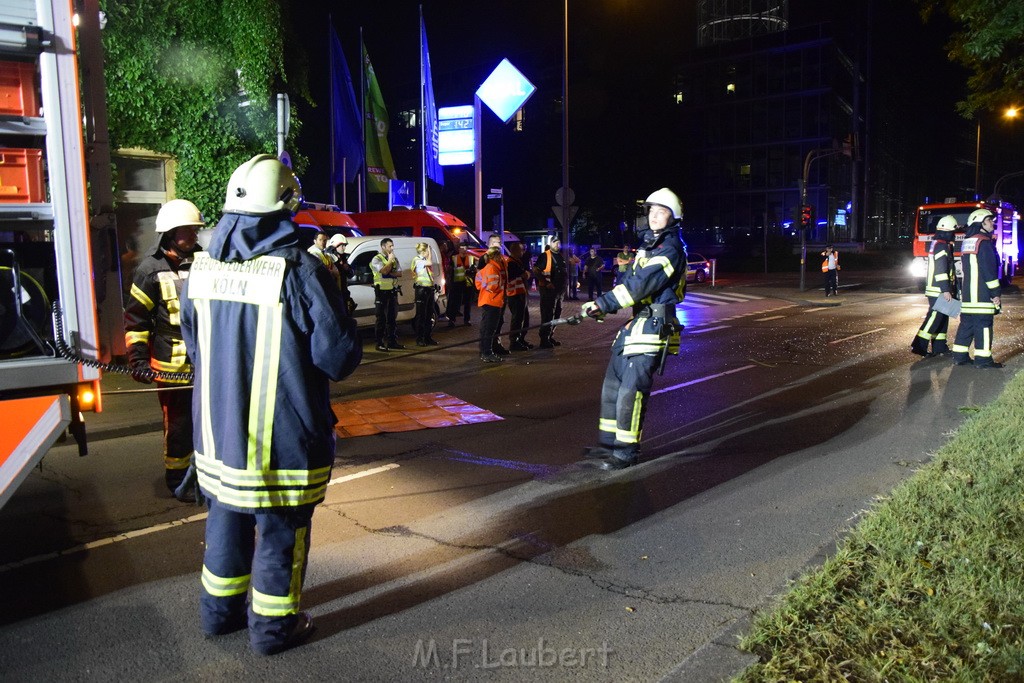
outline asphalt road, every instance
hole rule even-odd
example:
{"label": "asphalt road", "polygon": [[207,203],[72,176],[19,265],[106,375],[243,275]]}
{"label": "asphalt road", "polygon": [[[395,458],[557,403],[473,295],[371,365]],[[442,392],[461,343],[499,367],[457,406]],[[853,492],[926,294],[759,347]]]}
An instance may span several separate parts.
{"label": "asphalt road", "polygon": [[197,605],[204,511],[172,500],[162,491],[158,408],[153,394],[116,393],[132,385],[108,376],[104,414],[87,420],[93,439],[88,457],[79,458],[71,444],[56,447],[0,513],[0,667],[4,680],[542,680],[724,680],[750,661],[733,646],[751,618],[794,578],[823,559],[862,513],[929,458],[965,416],[962,408],[990,401],[1020,364],[1024,308],[1018,291],[1007,292],[995,332],[995,356],[1008,364],[1002,372],[950,367],[946,359],[919,360],[906,349],[925,311],[923,296],[870,275],[846,274],[840,298],[796,290],[792,278],[746,277],[693,288],[682,312],[687,326],[680,354],[657,381],[645,427],[643,464],[620,473],[602,474],[577,466],[581,448],[595,441],[599,391],[611,338],[624,315],[558,330],[561,348],[515,355],[498,367],[479,363],[469,328],[439,329],[441,348],[420,354],[368,354],[356,375],[335,387],[338,397],[356,399],[440,390],[495,412],[502,421],[341,440],[329,498],[315,514],[309,573],[303,600],[319,627],[310,644],[267,660],[250,654],[243,633],[205,641],[198,631]]}

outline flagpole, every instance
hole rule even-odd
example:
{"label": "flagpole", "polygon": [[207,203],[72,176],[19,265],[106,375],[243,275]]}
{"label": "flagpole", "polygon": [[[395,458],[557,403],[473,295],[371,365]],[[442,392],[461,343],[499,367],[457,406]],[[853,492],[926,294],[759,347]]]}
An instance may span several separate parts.
{"label": "flagpole", "polygon": [[365,48],[363,40],[363,27],[360,27],[359,33],[360,39],[360,74],[361,104],[360,108],[362,121],[363,159],[362,172],[362,176],[360,180],[359,209],[362,213],[367,207],[367,187],[368,183],[366,182],[368,161],[366,152],[367,148],[366,129],[366,67],[364,58],[365,52]]}
{"label": "flagpole", "polygon": [[426,124],[425,119],[426,108],[425,99],[425,89],[426,85],[425,72],[423,39],[425,31],[423,21],[422,3],[419,7],[420,31],[420,105],[421,151],[421,169],[422,205],[428,206],[427,197]]}
{"label": "flagpole", "polygon": [[327,48],[328,52],[329,72],[330,128],[330,172],[329,176],[330,186],[330,204],[336,204],[336,194],[335,171],[336,166],[335,145],[335,98],[332,90],[335,86],[335,73],[333,56],[331,53],[331,36],[330,31],[333,30],[333,19],[331,14],[329,14]]}

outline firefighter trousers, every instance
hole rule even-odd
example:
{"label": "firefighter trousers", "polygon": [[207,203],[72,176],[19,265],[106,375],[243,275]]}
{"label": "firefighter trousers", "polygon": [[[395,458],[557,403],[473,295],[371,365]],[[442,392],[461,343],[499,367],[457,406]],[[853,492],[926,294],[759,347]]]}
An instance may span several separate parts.
{"label": "firefighter trousers", "polygon": [[974,365],[982,367],[993,364],[992,352],[993,328],[994,316],[989,314],[971,314],[961,312],[959,324],[952,349],[953,353],[953,362],[959,364],[970,362],[969,350],[972,343],[974,344]]}
{"label": "firefighter trousers", "polygon": [[924,320],[912,344],[915,349],[927,353],[931,344],[931,352],[935,354],[945,353],[949,350],[947,336],[949,316],[932,309],[938,297],[927,297],[929,307]]}
{"label": "firefighter trousers", "polygon": [[248,626],[252,648],[261,651],[282,645],[295,624],[307,565],[313,507],[278,508],[255,514],[234,511],[209,498],[209,514],[207,519],[200,605],[201,627],[205,633],[213,635],[225,634]]}
{"label": "firefighter trousers", "polygon": [[653,382],[653,377],[659,362],[658,354],[623,355],[620,349],[613,349],[602,387],[599,427],[599,445],[611,448],[615,456],[626,461],[638,456],[642,430],[648,398]]}
{"label": "firefighter trousers", "polygon": [[527,297],[524,293],[519,295],[509,296],[506,298],[507,306],[511,316],[510,327],[510,342],[513,344],[520,344],[524,342],[529,322],[529,314],[527,304]]}
{"label": "firefighter trousers", "polygon": [[[183,480],[190,463],[193,448],[192,387],[157,392],[163,416],[165,484],[173,494]],[[180,384],[158,383],[161,388],[182,387]]]}

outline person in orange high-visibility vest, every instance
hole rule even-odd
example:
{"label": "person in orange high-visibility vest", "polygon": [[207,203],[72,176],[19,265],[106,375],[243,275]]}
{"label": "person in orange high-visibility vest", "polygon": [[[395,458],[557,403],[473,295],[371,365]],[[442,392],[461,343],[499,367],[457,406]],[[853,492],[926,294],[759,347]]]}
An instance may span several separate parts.
{"label": "person in orange high-visibility vest", "polygon": [[549,248],[539,255],[532,271],[537,279],[537,286],[540,298],[541,327],[539,333],[541,342],[539,348],[553,348],[561,344],[553,337],[552,326],[545,324],[561,316],[561,307],[566,285],[566,265],[564,257],[560,252],[560,237],[555,233],[549,239]]}
{"label": "person in orange high-visibility vest", "polygon": [[507,286],[507,264],[501,252],[501,237],[492,234],[488,240],[488,252],[481,259],[482,265],[478,268],[475,278],[475,283],[478,290],[478,307],[481,315],[480,332],[480,357],[482,361],[490,363],[501,362],[503,355],[509,352],[498,343],[497,335],[501,326]]}
{"label": "person in orange high-visibility vest", "polygon": [[838,294],[838,272],[840,269],[838,252],[835,251],[832,244],[827,244],[824,252],[820,253],[824,258],[821,267],[822,272],[825,274],[825,282],[824,287],[826,296]]}

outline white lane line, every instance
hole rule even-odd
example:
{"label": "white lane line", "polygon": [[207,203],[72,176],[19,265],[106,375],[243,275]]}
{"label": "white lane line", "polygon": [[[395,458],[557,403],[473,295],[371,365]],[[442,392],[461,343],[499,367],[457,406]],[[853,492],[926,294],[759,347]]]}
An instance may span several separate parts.
{"label": "white lane line", "polygon": [[[6,564],[0,566],[0,573],[21,567],[82,552],[91,550],[178,527],[204,520],[208,517],[208,513],[201,513],[184,518],[126,532],[109,537],[88,542],[60,551],[56,551],[31,557]],[[380,473],[400,467],[396,462],[387,465],[335,478],[328,482],[328,486]]]}
{"label": "white lane line", "polygon": [[335,478],[328,483],[329,486],[380,473],[400,467],[400,465],[396,463],[392,463],[390,464],[367,470]]}
{"label": "white lane line", "polygon": [[729,325],[719,325],[717,326],[711,327],[693,330],[688,329],[683,333],[688,334],[697,334],[729,328]]}
{"label": "white lane line", "polygon": [[878,328],[873,330],[872,330],[840,339],[828,342],[829,345],[832,345],[840,343],[860,337],[886,330],[886,328]]}
{"label": "white lane line", "polygon": [[762,322],[767,321],[784,318],[785,316],[781,315],[777,315],[775,316],[771,316],[758,319],[753,322]]}
{"label": "white lane line", "polygon": [[827,307],[818,307],[814,308],[806,309],[802,312],[806,313],[815,312],[825,310],[830,310],[834,307],[829,306]]}
{"label": "white lane line", "polygon": [[723,372],[682,383],[651,392],[651,396],[653,396],[683,388],[707,381],[743,371],[749,369],[757,367],[758,366],[751,364]]}

